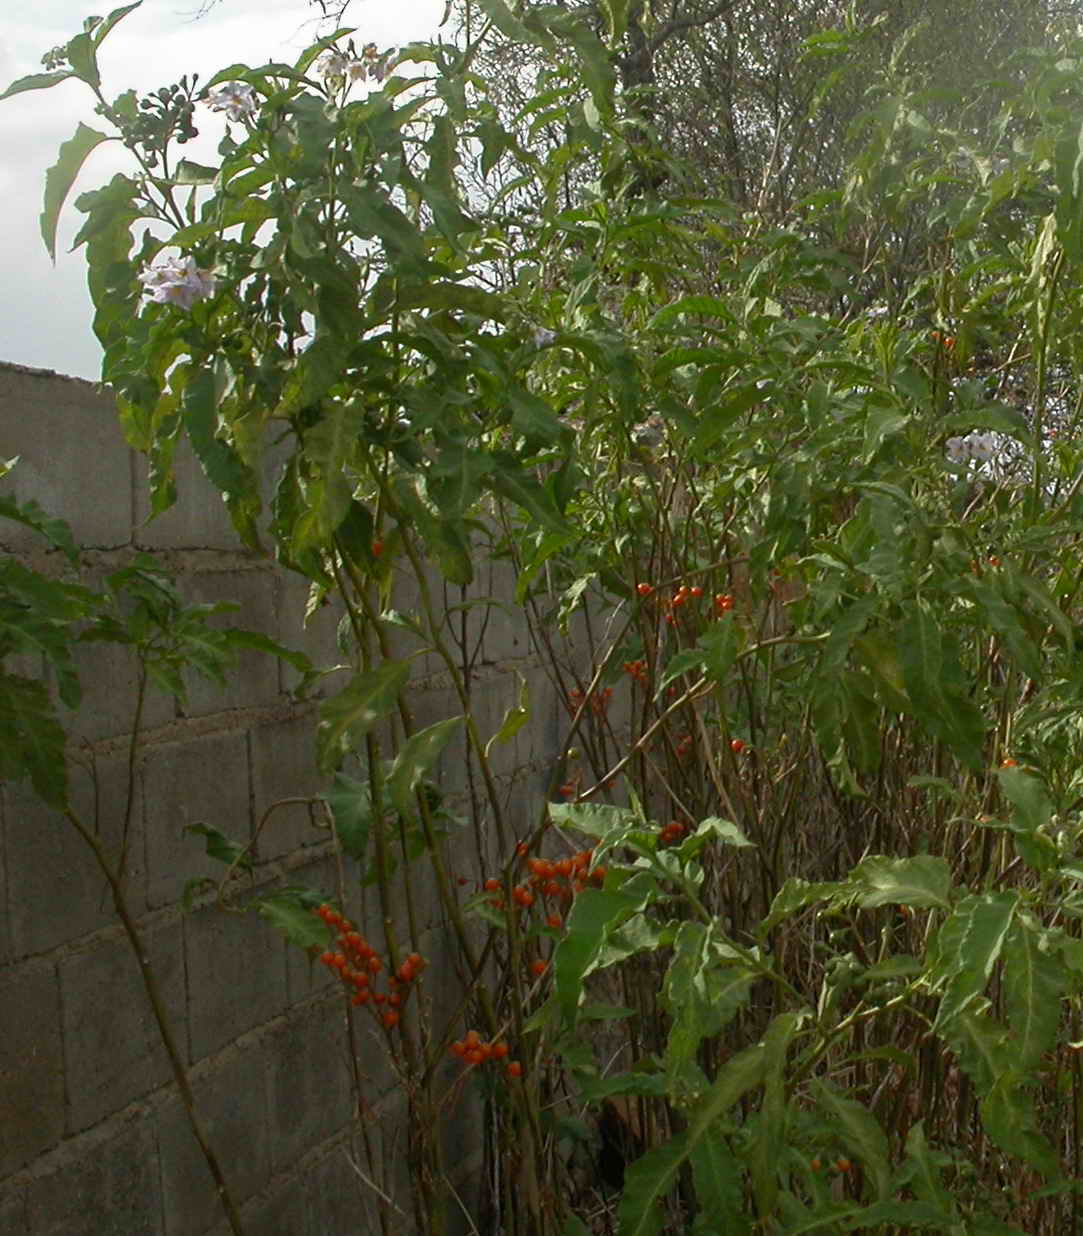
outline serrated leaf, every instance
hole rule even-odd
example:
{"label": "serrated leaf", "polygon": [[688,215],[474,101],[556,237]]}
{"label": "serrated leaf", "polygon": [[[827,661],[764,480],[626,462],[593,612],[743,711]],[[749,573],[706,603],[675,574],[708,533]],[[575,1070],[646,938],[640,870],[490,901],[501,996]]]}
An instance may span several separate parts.
{"label": "serrated leaf", "polygon": [[940,1032],[983,992],[1000,954],[1019,903],[1019,894],[1013,890],[969,896],[960,901],[942,925],[937,938],[937,960],[931,977],[934,985],[942,986],[943,992],[934,1029]]}
{"label": "serrated leaf", "polygon": [[1044,1055],[1054,1048],[1068,979],[1062,963],[1054,953],[1044,931],[1029,919],[1018,917],[1012,924],[1003,948],[1002,987],[1005,1017],[1013,1034],[1019,1069],[1027,1075],[1036,1072]]}
{"label": "serrated leaf", "polygon": [[292,943],[303,949],[311,951],[322,951],[329,948],[333,939],[333,934],[329,926],[312,912],[320,897],[311,891],[286,888],[256,899],[248,908],[254,909],[274,926]]}
{"label": "serrated leaf", "polygon": [[463,720],[462,716],[446,719],[412,735],[400,748],[388,776],[387,787],[392,801],[401,816],[408,816],[411,812],[413,794],[422,777],[431,767]]}
{"label": "serrated leaf", "polygon": [[355,741],[361,737],[394,708],[401,692],[409,678],[410,668],[408,662],[386,661],[374,670],[357,674],[342,692],[321,703],[319,710],[320,719],[316,741],[318,766],[327,772],[335,767],[343,755],[343,745],[346,740]]}
{"label": "serrated leaf", "polygon": [[911,858],[895,859],[883,856],[871,856],[863,860],[854,870],[851,878],[861,889],[868,889],[860,896],[860,904],[864,909],[890,904],[898,904],[921,907],[950,908],[951,867],[944,858],[928,855],[919,855]]}
{"label": "serrated leaf", "polygon": [[566,922],[565,935],[558,945],[553,960],[555,988],[563,1017],[568,1024],[575,1022],[582,989],[582,981],[598,957],[607,932],[617,925],[639,907],[641,899],[621,892],[588,888],[576,898]]}
{"label": "serrated leaf", "polygon": [[817,1080],[812,1086],[819,1104],[833,1120],[838,1135],[854,1157],[859,1158],[873,1184],[877,1200],[883,1201],[891,1192],[891,1175],[887,1137],[876,1120],[865,1106],[856,1101],[846,1098],[828,1084]]}
{"label": "serrated leaf", "polygon": [[42,211],[40,217],[40,231],[50,257],[55,263],[56,253],[56,236],[60,212],[75,181],[87,157],[101,143],[114,139],[80,122],[74,135],[60,146],[57,162],[47,170]]}
{"label": "serrated leaf", "polygon": [[324,795],[333,815],[335,831],[346,855],[357,861],[362,861],[367,857],[368,841],[372,824],[372,812],[371,791],[368,785],[338,772],[331,787]]}

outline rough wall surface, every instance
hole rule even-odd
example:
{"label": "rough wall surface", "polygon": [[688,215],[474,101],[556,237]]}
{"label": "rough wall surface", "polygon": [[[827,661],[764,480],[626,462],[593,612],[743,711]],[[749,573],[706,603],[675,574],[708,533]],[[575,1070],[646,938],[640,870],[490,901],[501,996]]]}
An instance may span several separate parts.
{"label": "rough wall surface", "polygon": [[[189,1065],[198,1103],[252,1236],[345,1236],[372,1231],[368,1191],[347,1157],[352,1111],[341,995],[325,976],[253,914],[226,914],[207,895],[184,914],[179,900],[188,879],[223,872],[183,828],[202,821],[237,839],[249,837],[272,802],[317,793],[323,785],[312,756],[315,702],[290,695],[296,671],[261,653],[245,654],[224,691],[193,681],[185,709],[164,695],[148,698],[134,770],[132,892],[138,922]],[[64,819],[38,802],[25,785],[0,785],[0,1232],[40,1236],[203,1236],[226,1231],[205,1168],[185,1120],[130,948],[88,849]],[[187,454],[178,452],[178,506],[149,524],[144,462],[122,442],[113,399],[87,382],[0,364],[0,455],[21,461],[1,487],[69,521],[94,576],[148,550],[173,569],[188,600],[238,600],[231,623],[263,632],[327,665],[338,663],[334,615],[323,612],[304,630],[306,584],[240,545],[221,502]],[[89,644],[78,653],[85,700],[68,721],[76,802],[109,840],[120,835],[129,785],[128,753],[137,668],[120,650]],[[519,633],[493,618],[483,636],[473,675],[490,734],[516,695],[520,671],[531,684],[535,721],[508,746],[502,782],[529,827],[541,800],[560,730],[557,702]],[[307,807],[294,804],[275,811],[259,835],[256,888],[296,882],[332,892],[337,870],[326,832],[313,828]],[[402,1163],[399,1098],[390,1084],[369,1125],[391,1159]],[[436,674],[419,682],[413,698],[419,726],[452,714],[447,687]],[[49,569],[33,532],[2,520],[0,550]],[[445,756],[442,775],[452,793],[470,792],[462,747]],[[441,948],[440,921],[428,913],[433,953]],[[14,672],[39,675],[43,668],[23,661]],[[362,924],[367,908],[348,902]],[[373,1048],[372,1072],[384,1068]]]}

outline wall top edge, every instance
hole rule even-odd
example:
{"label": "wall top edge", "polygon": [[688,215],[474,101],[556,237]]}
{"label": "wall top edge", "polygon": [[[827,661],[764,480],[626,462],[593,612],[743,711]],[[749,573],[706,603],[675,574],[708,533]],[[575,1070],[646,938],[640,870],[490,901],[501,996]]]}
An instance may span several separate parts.
{"label": "wall top edge", "polygon": [[0,360],[0,373],[15,373],[34,377],[59,380],[64,382],[76,384],[97,394],[108,394],[110,389],[99,382],[75,376],[63,374],[56,370],[35,367],[7,361]]}

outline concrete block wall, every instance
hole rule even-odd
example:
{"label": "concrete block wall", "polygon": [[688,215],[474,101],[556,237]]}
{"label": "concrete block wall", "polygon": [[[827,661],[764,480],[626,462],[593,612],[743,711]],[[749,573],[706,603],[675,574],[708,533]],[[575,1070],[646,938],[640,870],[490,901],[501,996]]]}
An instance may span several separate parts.
{"label": "concrete block wall", "polygon": [[[297,672],[267,656],[246,652],[224,690],[193,679],[185,705],[155,693],[148,699],[135,763],[129,869],[132,906],[187,1063],[199,1106],[252,1236],[347,1236],[373,1231],[369,1191],[346,1157],[353,1128],[342,997],[326,976],[255,914],[228,914],[206,895],[185,913],[180,900],[187,880],[223,871],[183,829],[202,822],[246,840],[273,801],[318,793],[325,782],[313,764],[316,698],[299,702],[290,692]],[[39,1236],[217,1236],[227,1230],[182,1110],[133,956],[90,852],[69,824],[22,784],[0,784],[0,1232]],[[318,664],[336,664],[335,615],[322,610],[304,630],[305,583],[240,545],[221,503],[186,450],[178,451],[178,507],[148,525],[144,461],[124,446],[113,400],[88,382],[0,364],[0,456],[21,460],[0,488],[69,521],[95,577],[148,550],[171,568],[189,601],[238,600],[242,609],[224,619],[305,650]],[[112,847],[120,842],[129,787],[128,757],[137,666],[122,649],[88,644],[78,653],[85,700],[68,721],[74,805]],[[518,805],[524,834],[537,819],[561,730],[561,710],[522,633],[509,630],[494,612],[474,667],[473,688],[491,733],[518,694],[517,671],[529,677],[537,723],[500,751],[502,792]],[[326,832],[315,829],[303,804],[276,810],[259,837],[254,888],[297,882],[332,893],[337,869]],[[459,712],[446,678],[425,660],[410,697],[419,726]],[[31,530],[0,520],[0,550],[47,571],[56,565]],[[369,1132],[401,1168],[401,1103],[390,1089]],[[439,774],[449,793],[464,798],[472,789],[461,742],[450,747]],[[434,956],[444,949],[438,912],[426,907]],[[24,659],[12,671],[36,676],[43,667]],[[350,907],[364,925],[365,906]]]}

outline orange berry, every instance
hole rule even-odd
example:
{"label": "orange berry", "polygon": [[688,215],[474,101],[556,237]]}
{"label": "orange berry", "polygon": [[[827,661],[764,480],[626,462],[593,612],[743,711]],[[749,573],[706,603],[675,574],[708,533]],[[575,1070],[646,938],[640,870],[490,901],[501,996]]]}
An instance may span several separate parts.
{"label": "orange berry", "polygon": [[370,972],[377,973],[381,971],[383,967],[382,960],[377,956],[373,955],[368,958],[367,965]]}
{"label": "orange berry", "polygon": [[560,915],[556,914],[552,914],[547,917],[547,924],[550,928],[557,929],[562,928],[562,919]]}
{"label": "orange berry", "polygon": [[1010,768],[1018,766],[1017,761],[1011,758],[1006,758],[1002,761],[1001,768]]}
{"label": "orange berry", "polygon": [[383,1013],[382,1020],[386,1028],[390,1029],[394,1027],[399,1023],[400,1015],[398,1011],[391,1009]]}
{"label": "orange berry", "polygon": [[745,742],[739,738],[735,738],[731,740],[730,745],[731,751],[735,754],[740,754],[745,750],[746,746]]}
{"label": "orange berry", "polygon": [[476,1047],[481,1041],[481,1036],[477,1030],[471,1029],[467,1033],[463,1041],[468,1048]]}
{"label": "orange berry", "polygon": [[544,974],[548,967],[548,963],[542,959],[537,959],[531,963],[530,968],[531,972],[536,976],[540,976]]}
{"label": "orange berry", "polygon": [[645,582],[638,583],[636,589],[638,594],[643,597],[649,596],[653,593],[654,589],[652,585]]}
{"label": "orange berry", "polygon": [[351,1002],[353,1005],[358,1006],[368,1003],[371,997],[369,992],[364,989],[360,989],[353,995]]}
{"label": "orange berry", "polygon": [[810,1162],[810,1169],[814,1172],[820,1172],[822,1165],[822,1160],[818,1157],[814,1157]]}
{"label": "orange berry", "polygon": [[848,1172],[852,1169],[852,1161],[845,1157],[841,1157],[837,1160],[835,1165],[838,1171],[843,1173]]}
{"label": "orange berry", "polygon": [[501,887],[500,881],[494,878],[489,878],[484,883],[483,887],[485,891],[494,892],[498,892]]}
{"label": "orange berry", "polygon": [[463,1042],[455,1041],[450,1044],[449,1050],[452,1054],[461,1058],[465,1056],[467,1049]]}
{"label": "orange berry", "polygon": [[527,855],[529,851],[529,845],[524,841],[520,841],[515,848],[516,856],[523,857]]}
{"label": "orange berry", "polygon": [[482,1049],[479,1047],[467,1051],[464,1057],[468,1064],[473,1065],[478,1065],[484,1062],[485,1057]]}
{"label": "orange berry", "polygon": [[506,1068],[506,1072],[509,1077],[516,1078],[521,1077],[523,1071],[521,1062],[513,1060],[507,1063]]}
{"label": "orange berry", "polygon": [[490,1050],[491,1058],[497,1060],[501,1060],[507,1057],[509,1053],[509,1046],[504,1042],[497,1042],[492,1044]]}

